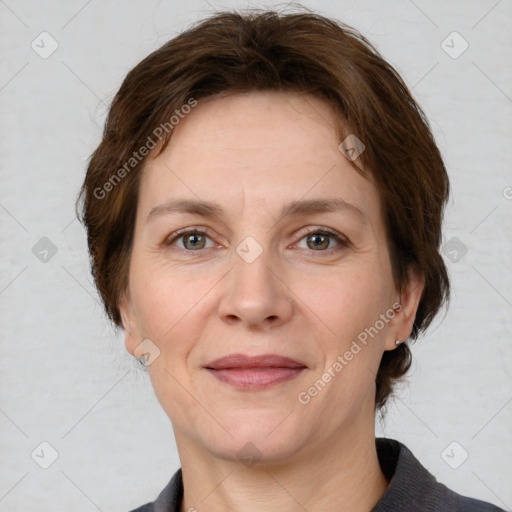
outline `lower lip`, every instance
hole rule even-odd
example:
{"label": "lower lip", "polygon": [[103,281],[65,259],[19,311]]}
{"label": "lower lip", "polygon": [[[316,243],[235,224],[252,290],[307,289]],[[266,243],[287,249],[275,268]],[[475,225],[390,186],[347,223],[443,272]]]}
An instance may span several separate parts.
{"label": "lower lip", "polygon": [[216,370],[207,368],[208,372],[219,380],[228,384],[240,390],[258,390],[267,388],[290,380],[298,376],[305,368],[293,368],[280,367],[276,368],[226,369]]}

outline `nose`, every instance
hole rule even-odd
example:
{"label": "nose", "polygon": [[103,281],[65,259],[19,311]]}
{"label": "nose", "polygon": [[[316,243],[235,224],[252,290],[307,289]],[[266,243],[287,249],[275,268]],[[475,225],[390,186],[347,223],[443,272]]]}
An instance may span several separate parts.
{"label": "nose", "polygon": [[265,331],[283,324],[291,319],[293,312],[293,295],[286,283],[286,278],[282,269],[273,261],[268,252],[264,250],[254,261],[249,262],[237,254],[233,255],[233,267],[223,281],[222,297],[219,305],[218,312],[223,321],[232,325],[239,324],[253,330]]}

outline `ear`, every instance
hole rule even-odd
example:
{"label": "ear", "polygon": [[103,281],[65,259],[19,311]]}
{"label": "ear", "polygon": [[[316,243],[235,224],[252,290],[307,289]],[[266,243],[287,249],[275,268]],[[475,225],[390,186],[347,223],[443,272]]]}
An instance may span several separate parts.
{"label": "ear", "polygon": [[415,268],[410,267],[408,273],[408,279],[401,293],[397,295],[397,299],[393,307],[395,314],[388,324],[389,332],[385,345],[385,350],[393,350],[398,347],[396,340],[403,342],[409,337],[412,331],[416,314],[425,285],[425,279],[423,274]]}
{"label": "ear", "polygon": [[135,356],[135,349],[140,343],[136,319],[129,291],[128,289],[123,292],[119,302],[119,308],[124,332],[125,344],[126,349],[130,354]]}

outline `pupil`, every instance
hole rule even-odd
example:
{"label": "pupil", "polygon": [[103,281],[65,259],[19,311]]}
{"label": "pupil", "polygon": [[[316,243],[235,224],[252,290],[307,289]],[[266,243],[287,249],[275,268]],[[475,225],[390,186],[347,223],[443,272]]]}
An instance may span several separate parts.
{"label": "pupil", "polygon": [[[324,245],[326,244],[322,244],[322,239],[324,239],[323,241],[325,242],[325,235],[317,234],[316,235],[312,235],[314,241],[313,244],[316,247],[318,247]],[[318,242],[318,243],[316,242],[317,240]]]}
{"label": "pupil", "polygon": [[188,238],[189,242],[194,246],[196,246],[199,239],[199,235],[195,234],[190,234]]}

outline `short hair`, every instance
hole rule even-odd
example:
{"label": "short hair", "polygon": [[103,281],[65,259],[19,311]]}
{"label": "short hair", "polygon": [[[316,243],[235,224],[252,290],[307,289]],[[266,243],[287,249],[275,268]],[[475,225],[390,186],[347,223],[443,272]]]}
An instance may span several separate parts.
{"label": "short hair", "polygon": [[[409,339],[414,340],[426,329],[450,294],[450,283],[440,250],[443,213],[449,194],[448,176],[426,116],[397,72],[367,39],[352,27],[304,8],[305,12],[282,13],[275,10],[253,9],[217,12],[196,23],[154,51],[129,71],[113,100],[105,124],[101,142],[90,157],[85,178],[76,201],[77,214],[86,228],[92,274],[108,317],[117,327],[122,327],[119,302],[127,286],[140,178],[149,148],[155,157],[164,150],[172,136],[173,118],[194,102],[208,96],[256,91],[280,91],[310,94],[327,102],[337,112],[339,141],[352,134],[364,143],[364,150],[356,160],[348,159],[353,168],[375,184],[381,199],[394,283],[401,292],[412,268],[418,270],[426,281]],[[394,383],[406,374],[412,362],[410,348],[404,342],[395,349],[384,352],[376,377],[376,409],[381,409],[392,392]]]}

